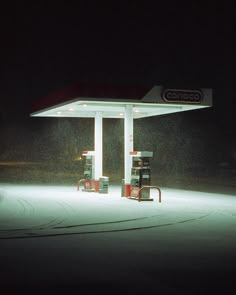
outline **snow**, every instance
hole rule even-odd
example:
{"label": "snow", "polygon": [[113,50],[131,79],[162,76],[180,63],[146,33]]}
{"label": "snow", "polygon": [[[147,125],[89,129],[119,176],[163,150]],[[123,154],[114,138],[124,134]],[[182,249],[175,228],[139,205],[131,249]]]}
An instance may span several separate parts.
{"label": "snow", "polygon": [[[155,286],[163,290],[175,290],[178,286],[191,292],[193,288],[204,289],[209,283],[208,292],[212,288],[229,287],[233,284],[232,275],[235,271],[236,253],[236,197],[232,195],[162,188],[162,203],[158,202],[157,191],[151,190],[154,202],[138,202],[121,197],[121,188],[117,186],[110,186],[108,194],[91,193],[79,191],[74,186],[54,186],[18,185],[0,184],[0,256],[2,268],[1,279],[7,286],[13,281],[17,285],[46,285],[54,286],[60,284],[90,288],[89,286],[101,286],[110,289],[110,283],[121,287],[125,285],[134,286]],[[196,276],[201,278],[196,282]]]}

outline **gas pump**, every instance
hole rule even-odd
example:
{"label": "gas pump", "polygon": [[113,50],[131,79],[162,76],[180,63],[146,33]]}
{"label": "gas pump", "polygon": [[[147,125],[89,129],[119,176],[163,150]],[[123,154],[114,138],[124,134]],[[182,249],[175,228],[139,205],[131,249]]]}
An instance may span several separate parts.
{"label": "gas pump", "polygon": [[95,190],[94,177],[94,161],[95,155],[94,151],[83,151],[81,155],[85,157],[84,172],[84,180],[83,178],[84,185],[84,189],[81,190],[86,191],[90,192]]}
{"label": "gas pump", "polygon": [[131,179],[131,181],[130,198],[140,200],[151,201],[154,200],[150,198],[151,176],[150,162],[150,158],[153,156],[153,152],[147,151],[134,151],[129,153],[132,157]]}

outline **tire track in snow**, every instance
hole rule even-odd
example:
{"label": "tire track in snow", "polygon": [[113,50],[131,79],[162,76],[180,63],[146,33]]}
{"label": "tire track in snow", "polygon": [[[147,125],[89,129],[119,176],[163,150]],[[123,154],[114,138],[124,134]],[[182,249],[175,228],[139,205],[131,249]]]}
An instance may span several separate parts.
{"label": "tire track in snow", "polygon": [[[1,236],[6,233],[11,234],[13,234],[17,232],[21,232],[23,231],[28,232],[34,230],[44,230],[50,228],[52,228],[62,223],[67,219],[58,217],[54,219],[49,221],[49,222],[41,224],[36,226],[30,227],[17,228],[7,229],[1,229],[0,232],[0,236]],[[30,208],[35,214],[35,208],[32,204],[27,201],[23,199],[17,199],[18,203],[20,204],[23,209],[23,213],[25,216],[27,211],[27,207]],[[66,215],[69,215],[68,211],[65,207],[64,205],[57,201],[57,203],[66,213]],[[26,207],[25,205],[26,203]]]}
{"label": "tire track in snow", "polygon": [[145,226],[136,227],[132,227],[120,229],[100,230],[95,230],[80,232],[69,232],[45,234],[29,233],[29,235],[22,236],[8,237],[0,237],[0,239],[15,239],[36,238],[43,238],[50,237],[63,236],[76,235],[97,234],[111,233],[122,232],[136,231],[150,229],[164,227],[171,226],[179,224],[197,221],[205,218],[212,214],[213,213],[209,213],[195,218],[192,218],[175,222],[172,222],[155,225]]}

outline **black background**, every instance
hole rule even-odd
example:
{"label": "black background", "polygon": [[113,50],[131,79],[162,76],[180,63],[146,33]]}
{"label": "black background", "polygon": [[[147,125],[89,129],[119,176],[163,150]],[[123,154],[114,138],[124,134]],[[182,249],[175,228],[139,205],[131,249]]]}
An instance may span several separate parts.
{"label": "black background", "polygon": [[[235,126],[235,96],[234,92],[235,72],[235,62],[233,40],[233,10],[229,3],[206,1],[202,4],[197,1],[185,2],[173,1],[169,2],[133,1],[120,2],[80,1],[75,2],[61,1],[54,2],[48,1],[21,2],[4,4],[1,10],[1,84],[0,131],[1,135],[0,156],[1,161],[38,161],[64,157],[65,141],[71,146],[73,157],[86,149],[93,149],[93,121],[89,120],[30,118],[31,106],[34,101],[54,91],[79,81],[115,83],[160,85],[183,88],[213,88],[213,105],[212,109],[170,115],[143,120],[135,121],[135,149],[142,150],[152,149],[156,155],[154,166],[159,164],[158,168],[167,173],[173,172],[171,166],[175,158],[178,173],[183,170],[193,169],[198,161],[203,170],[214,170],[219,167],[234,168],[236,155]],[[104,144],[105,160],[111,158],[113,154],[117,154],[118,167],[122,172],[123,123],[115,120],[104,122],[105,133]],[[109,149],[110,144],[114,142],[114,133],[109,133],[111,125],[117,133],[117,145]],[[117,169],[117,165],[113,164],[113,172]],[[105,165],[105,172],[110,169]]]}

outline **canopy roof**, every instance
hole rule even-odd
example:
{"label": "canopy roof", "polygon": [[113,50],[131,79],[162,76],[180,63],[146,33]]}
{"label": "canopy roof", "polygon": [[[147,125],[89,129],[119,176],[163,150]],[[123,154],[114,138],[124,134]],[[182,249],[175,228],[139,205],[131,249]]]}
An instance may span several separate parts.
{"label": "canopy roof", "polygon": [[165,114],[204,108],[212,106],[212,89],[167,89],[161,86],[123,86],[117,85],[113,86],[101,85],[93,85],[85,83],[80,83],[68,88],[63,89],[35,102],[31,116],[50,117],[73,117],[90,118],[95,117],[97,112],[101,112],[103,118],[123,118],[125,110],[125,106],[132,105],[134,119]]}

